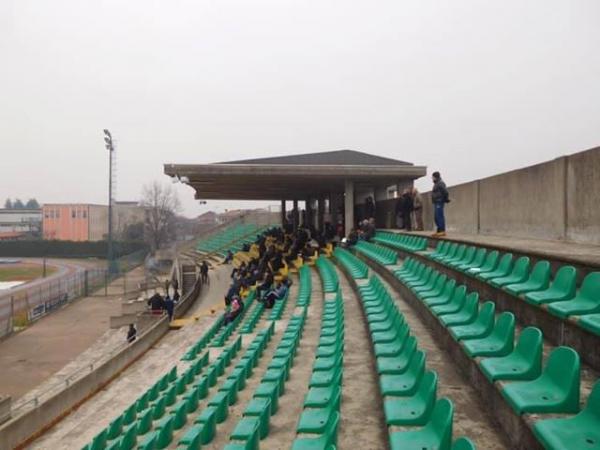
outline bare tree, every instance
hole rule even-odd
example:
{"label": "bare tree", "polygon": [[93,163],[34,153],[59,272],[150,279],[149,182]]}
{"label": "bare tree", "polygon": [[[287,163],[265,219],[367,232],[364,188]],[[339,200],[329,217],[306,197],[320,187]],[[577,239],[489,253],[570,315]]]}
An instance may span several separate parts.
{"label": "bare tree", "polygon": [[166,184],[162,184],[158,181],[153,181],[143,187],[141,205],[146,208],[145,223],[145,230],[146,238],[153,250],[157,249],[168,241],[173,234],[175,218],[181,207],[180,201],[174,188],[170,185]]}

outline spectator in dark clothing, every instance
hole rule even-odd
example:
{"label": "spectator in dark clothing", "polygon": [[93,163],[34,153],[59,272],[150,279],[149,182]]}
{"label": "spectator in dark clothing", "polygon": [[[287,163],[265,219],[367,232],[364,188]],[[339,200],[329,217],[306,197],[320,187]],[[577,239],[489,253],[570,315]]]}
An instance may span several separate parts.
{"label": "spectator in dark clothing", "polygon": [[446,236],[444,209],[445,204],[450,202],[447,188],[441,177],[440,173],[436,171],[432,175],[433,184],[432,195],[432,201],[434,208],[434,219],[436,226],[436,232],[432,235],[437,236]]}
{"label": "spectator in dark clothing", "polygon": [[203,261],[200,268],[201,280],[201,284],[205,284],[209,283],[209,279],[208,274],[209,269],[208,265],[206,261]]}
{"label": "spectator in dark clothing", "polygon": [[411,214],[413,210],[413,197],[408,189],[403,192],[402,199],[402,207],[401,211],[403,226],[404,230],[411,231],[412,229],[411,222],[412,222],[411,218]]}
{"label": "spectator in dark clothing", "polygon": [[376,217],[375,216],[375,204],[372,197],[370,196],[366,198],[365,205],[365,215],[364,219],[368,219]]}
{"label": "spectator in dark clothing", "polygon": [[231,300],[234,296],[239,295],[240,290],[242,285],[242,280],[240,279],[234,279],[234,280],[228,291],[225,296],[225,304],[228,305],[231,303]]}
{"label": "spectator in dark clothing", "polygon": [[171,280],[170,279],[166,279],[165,282],[165,295],[168,295],[169,293],[169,289],[171,284]]}
{"label": "spectator in dark clothing", "polygon": [[150,307],[153,312],[161,312],[164,308],[164,301],[160,294],[157,292],[148,300],[148,305],[149,303]]}
{"label": "spectator in dark clothing", "polygon": [[174,294],[178,292],[179,285],[178,283],[178,279],[176,278],[175,277],[172,281],[171,285],[173,289],[174,293]]}
{"label": "spectator in dark clothing", "polygon": [[263,293],[269,291],[272,287],[274,279],[272,273],[268,273],[265,278],[264,282],[259,286],[257,287],[256,291],[257,297],[258,299],[262,299]]}
{"label": "spectator in dark clothing", "polygon": [[396,222],[396,226],[401,230],[404,226],[403,220],[404,196],[400,195],[397,200],[396,203],[395,208]]}
{"label": "spectator in dark clothing", "polygon": [[129,327],[127,334],[127,342],[130,343],[131,343],[136,340],[137,332],[136,328],[135,328],[134,324],[130,324]]}
{"label": "spectator in dark clothing", "polygon": [[180,295],[178,291],[175,291],[174,295],[173,296],[173,301],[176,305],[180,299]]}
{"label": "spectator in dark clothing", "polygon": [[374,220],[372,217],[372,220],[367,220],[364,222],[363,229],[363,233],[362,238],[367,241],[370,241],[375,235],[376,229],[374,224]]}
{"label": "spectator in dark clothing", "polygon": [[225,258],[223,262],[224,264],[228,264],[232,262],[234,256],[231,250],[228,250]]}
{"label": "spectator in dark clothing", "polygon": [[352,228],[345,241],[345,245],[346,247],[350,247],[354,245],[358,242],[358,233],[356,229]]}
{"label": "spectator in dark clothing", "polygon": [[173,317],[174,307],[174,303],[170,296],[168,294],[165,298],[164,303],[164,307],[168,315],[169,319],[169,321],[171,321]]}
{"label": "spectator in dark clothing", "polygon": [[265,296],[263,301],[266,308],[273,308],[275,302],[284,298],[287,292],[288,288],[287,283],[278,282],[275,288],[267,292]]}

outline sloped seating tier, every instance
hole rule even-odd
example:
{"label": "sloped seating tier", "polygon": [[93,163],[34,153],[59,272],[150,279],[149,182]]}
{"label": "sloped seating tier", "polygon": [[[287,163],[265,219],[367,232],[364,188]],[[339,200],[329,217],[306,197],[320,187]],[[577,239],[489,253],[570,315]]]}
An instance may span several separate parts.
{"label": "sloped seating tier", "polygon": [[421,237],[404,235],[402,234],[377,231],[373,239],[374,242],[387,245],[394,248],[410,252],[419,251],[423,251],[427,249],[427,239]]}
{"label": "sloped seating tier", "polygon": [[312,289],[311,271],[310,267],[306,266],[302,266],[299,270],[299,285],[297,298],[296,305],[298,307],[306,307],[310,304]]}
{"label": "sloped seating tier", "polygon": [[199,241],[196,247],[198,251],[209,253],[217,253],[223,257],[228,249],[234,253],[240,250],[245,243],[248,243],[256,237],[256,235],[262,233],[267,227],[250,224],[236,224],[228,227],[213,235]]}
{"label": "sloped seating tier", "polygon": [[360,279],[367,278],[369,270],[367,265],[361,260],[355,257],[352,253],[347,250],[340,247],[336,247],[333,253],[336,259],[354,279]]}
{"label": "sloped seating tier", "polygon": [[[453,449],[452,440],[453,407],[451,401],[445,398],[437,399],[437,375],[435,371],[426,370],[426,356],[424,351],[418,349],[417,340],[410,332],[410,328],[384,285],[378,276],[371,276],[368,281],[359,283],[347,267],[353,267],[349,260],[357,257],[345,254],[339,262],[357,290],[368,325],[379,377],[379,388],[384,401],[384,413],[388,427],[403,427],[402,431],[392,431],[389,436],[391,449],[426,448]],[[459,447],[475,448],[472,442],[466,438],[460,438],[456,443]]]}
{"label": "sloped seating tier", "polygon": [[365,241],[360,241],[353,247],[358,251],[364,254],[373,259],[377,260],[380,264],[387,265],[393,265],[397,263],[398,256],[396,252],[386,247],[375,244]]}
{"label": "sloped seating tier", "polygon": [[[337,289],[334,297],[324,299],[320,336],[316,350],[316,356],[313,366],[313,370],[309,380],[309,390],[305,397],[303,410],[298,421],[296,438],[291,446],[293,450],[329,449],[336,449],[340,409],[343,373],[344,333],[344,311],[341,291]],[[339,283],[337,272],[330,261],[326,260],[328,264],[321,266],[317,262],[324,286],[326,281],[323,277],[335,278],[336,288]]]}
{"label": "sloped seating tier", "polygon": [[[528,257],[523,256],[516,258],[510,253],[502,254],[495,250],[444,241],[440,241],[437,247],[432,251],[418,251],[394,248],[404,254],[428,265],[425,269],[435,269],[476,291],[484,298],[488,298],[494,301],[499,311],[507,310],[513,312],[517,320],[525,326],[532,325],[541,329],[546,339],[555,345],[574,347],[584,361],[596,370],[600,370],[600,352],[595,351],[600,345],[600,272],[590,272],[583,279],[581,285],[577,287],[578,272],[575,267],[567,265],[556,268],[554,277],[551,276],[551,264],[547,261],[539,260],[532,266]],[[412,236],[400,235],[407,239]]]}
{"label": "sloped seating tier", "polygon": [[320,256],[316,261],[316,266],[319,272],[322,281],[323,289],[325,293],[329,293],[336,292],[339,287],[339,281],[337,273],[333,265],[329,259],[324,256]]}
{"label": "sloped seating tier", "polygon": [[196,359],[202,350],[206,348],[214,336],[221,327],[223,323],[224,319],[224,313],[218,317],[218,318],[196,343],[189,348],[181,359],[181,360],[186,361],[191,361]]}
{"label": "sloped seating tier", "polygon": [[278,398],[285,393],[285,385],[289,378],[289,374],[292,369],[298,346],[302,337],[306,316],[306,308],[301,313],[291,317],[270,363],[245,410],[230,436],[231,442],[226,448],[232,449],[236,448],[259,449],[259,441],[268,436],[270,417],[278,412]]}
{"label": "sloped seating tier", "polygon": [[[468,293],[464,285],[459,286],[445,275],[424,265],[415,259],[408,258],[401,268],[392,273],[373,260],[373,267],[388,278],[399,290],[405,299],[414,305],[427,324],[429,324],[451,355],[482,396],[486,404],[493,406],[494,417],[503,428],[515,448],[542,448],[545,442],[525,418],[526,414],[535,414],[535,419],[544,422],[551,420],[547,414],[575,414],[579,412],[580,386],[580,367],[579,354],[570,347],[556,347],[551,351],[545,364],[542,360],[542,332],[534,327],[524,328],[514,344],[514,315],[506,310],[494,318],[494,303],[486,302],[477,309],[478,304],[467,300],[479,297],[476,292]],[[593,430],[579,430],[593,442],[596,429],[600,428],[600,416],[596,416]],[[586,420],[569,419],[581,423],[590,423],[585,414]],[[557,434],[566,432],[562,429]],[[566,422],[558,422],[564,426]]]}

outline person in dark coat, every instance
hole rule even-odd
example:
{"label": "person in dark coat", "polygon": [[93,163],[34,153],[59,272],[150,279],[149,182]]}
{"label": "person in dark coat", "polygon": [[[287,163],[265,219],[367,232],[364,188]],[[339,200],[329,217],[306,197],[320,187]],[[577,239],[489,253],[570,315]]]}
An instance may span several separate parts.
{"label": "person in dark coat", "polygon": [[127,342],[130,343],[131,343],[136,340],[137,332],[136,328],[135,328],[134,324],[130,324],[129,327],[127,335]]}
{"label": "person in dark coat", "polygon": [[366,198],[365,205],[365,215],[364,219],[368,219],[376,217],[375,216],[375,204],[372,197],[370,196]]}
{"label": "person in dark coat", "polygon": [[413,198],[409,190],[405,190],[402,196],[402,207],[401,211],[403,224],[403,228],[408,231],[412,231],[411,220],[411,216],[413,209]]}
{"label": "person in dark coat", "polygon": [[173,301],[169,295],[167,295],[164,301],[165,309],[168,315],[170,322],[173,318],[174,307],[174,303]]}

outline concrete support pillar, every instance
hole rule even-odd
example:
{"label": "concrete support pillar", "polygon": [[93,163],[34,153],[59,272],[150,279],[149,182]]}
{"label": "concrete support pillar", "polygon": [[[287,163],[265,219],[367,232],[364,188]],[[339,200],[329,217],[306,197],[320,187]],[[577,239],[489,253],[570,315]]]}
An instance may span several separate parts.
{"label": "concrete support pillar", "polygon": [[283,228],[286,224],[286,200],[281,200],[281,225]]}
{"label": "concrete support pillar", "polygon": [[325,197],[321,195],[318,200],[317,224],[317,226],[318,230],[322,232],[324,230],[324,226],[325,204]]}
{"label": "concrete support pillar", "polygon": [[292,217],[293,219],[293,228],[295,232],[298,228],[299,224],[299,219],[298,200],[294,198],[293,203]]}
{"label": "concrete support pillar", "polygon": [[349,180],[345,180],[344,208],[345,212],[345,232],[347,237],[351,229],[355,226],[354,219],[354,185],[353,181]]}

